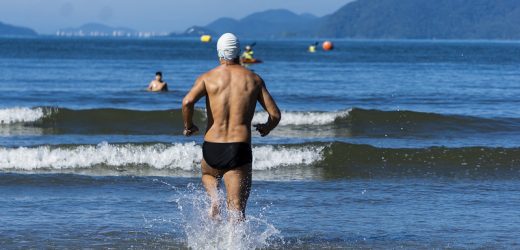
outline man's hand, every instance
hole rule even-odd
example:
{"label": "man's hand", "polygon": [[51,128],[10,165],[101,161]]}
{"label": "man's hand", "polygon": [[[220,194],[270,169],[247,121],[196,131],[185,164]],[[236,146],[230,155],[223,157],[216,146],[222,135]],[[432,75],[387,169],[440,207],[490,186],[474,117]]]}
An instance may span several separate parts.
{"label": "man's hand", "polygon": [[184,137],[185,136],[189,136],[188,137],[192,135],[197,133],[199,130],[200,129],[196,126],[194,125],[190,128],[185,128],[183,132]]}
{"label": "man's hand", "polygon": [[264,137],[267,136],[270,132],[271,130],[268,125],[269,124],[254,124],[256,125],[252,125],[256,128],[256,132],[257,130],[263,138]]}

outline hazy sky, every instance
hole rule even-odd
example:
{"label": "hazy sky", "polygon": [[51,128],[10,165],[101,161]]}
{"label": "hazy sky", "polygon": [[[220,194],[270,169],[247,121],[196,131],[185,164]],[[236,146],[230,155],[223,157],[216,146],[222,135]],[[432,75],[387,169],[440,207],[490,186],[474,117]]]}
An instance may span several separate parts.
{"label": "hazy sky", "polygon": [[53,33],[59,28],[76,27],[88,22],[98,22],[114,26],[123,26],[142,31],[156,31],[160,32],[181,31],[192,25],[205,25],[220,17],[226,17],[241,18],[254,12],[271,9],[285,8],[297,13],[311,13],[318,16],[322,16],[333,12],[352,0],[0,0],[0,22],[29,27],[43,34]]}

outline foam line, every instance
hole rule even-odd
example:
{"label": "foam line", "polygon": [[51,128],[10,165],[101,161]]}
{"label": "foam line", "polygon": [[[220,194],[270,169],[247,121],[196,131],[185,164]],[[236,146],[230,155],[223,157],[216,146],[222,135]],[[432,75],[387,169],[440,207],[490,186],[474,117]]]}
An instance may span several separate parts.
{"label": "foam line", "polygon": [[[131,165],[138,166],[142,165],[158,169],[178,169],[190,171],[199,167],[202,158],[201,147],[194,143],[159,144],[147,145],[124,144],[120,145],[115,145],[104,142],[97,145],[86,145],[62,147],[41,146],[33,148],[22,147],[18,148],[0,148],[0,170],[12,169],[21,170],[58,169],[89,168],[95,166],[126,166]],[[324,146],[306,146],[290,148],[282,146],[268,146],[253,147],[254,162],[253,170],[264,170],[293,165],[306,165],[321,160]]]}

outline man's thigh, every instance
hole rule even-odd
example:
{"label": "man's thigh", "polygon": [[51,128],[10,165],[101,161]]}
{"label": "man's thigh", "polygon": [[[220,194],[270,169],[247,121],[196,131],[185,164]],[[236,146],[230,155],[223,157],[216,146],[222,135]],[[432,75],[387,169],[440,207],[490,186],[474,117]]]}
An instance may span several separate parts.
{"label": "man's thigh", "polygon": [[252,164],[248,164],[243,166],[232,169],[225,172],[224,176],[224,180],[227,191],[230,195],[239,196],[247,199],[247,196],[251,187],[252,169]]}
{"label": "man's thigh", "polygon": [[221,178],[223,175],[224,174],[223,171],[219,170],[208,165],[205,161],[206,160],[202,160],[201,168],[202,174],[203,175],[208,175],[212,176],[216,178]]}

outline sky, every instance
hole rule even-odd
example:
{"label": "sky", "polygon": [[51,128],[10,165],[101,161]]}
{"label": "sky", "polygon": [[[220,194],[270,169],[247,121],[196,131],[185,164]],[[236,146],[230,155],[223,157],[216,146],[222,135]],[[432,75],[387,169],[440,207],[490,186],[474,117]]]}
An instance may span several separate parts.
{"label": "sky", "polygon": [[61,28],[77,27],[89,22],[95,22],[117,27],[126,27],[142,31],[165,32],[180,32],[193,25],[205,25],[221,17],[230,17],[239,19],[255,12],[271,9],[287,9],[299,14],[304,13],[309,13],[319,16],[330,14],[352,0],[0,0],[0,22],[31,28],[42,34],[52,34]]}

